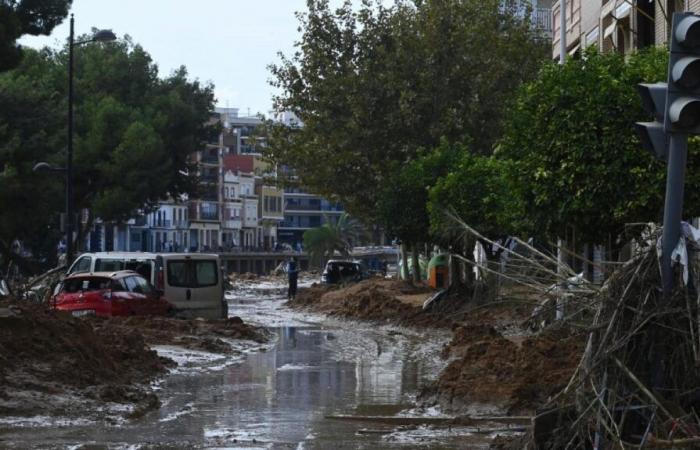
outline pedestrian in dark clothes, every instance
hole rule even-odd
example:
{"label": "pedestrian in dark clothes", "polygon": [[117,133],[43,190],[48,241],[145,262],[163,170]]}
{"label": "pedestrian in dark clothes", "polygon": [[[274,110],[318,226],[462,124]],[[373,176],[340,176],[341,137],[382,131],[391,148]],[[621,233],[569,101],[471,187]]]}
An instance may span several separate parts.
{"label": "pedestrian in dark clothes", "polygon": [[297,264],[295,257],[291,257],[287,265],[288,283],[289,281],[288,294],[288,299],[293,300],[296,294],[297,289],[298,273],[299,272]]}

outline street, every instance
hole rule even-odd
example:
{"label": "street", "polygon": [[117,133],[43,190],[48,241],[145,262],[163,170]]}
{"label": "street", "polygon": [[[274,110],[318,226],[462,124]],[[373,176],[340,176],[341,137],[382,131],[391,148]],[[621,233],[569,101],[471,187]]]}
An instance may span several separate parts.
{"label": "street", "polygon": [[[215,357],[204,352],[178,352],[168,347],[156,347],[160,353],[176,359],[181,364],[160,382],[158,394],[163,407],[135,421],[112,424],[84,422],[64,423],[36,418],[8,426],[8,419],[0,423],[0,443],[11,448],[42,447],[46,448],[89,445],[93,448],[128,448],[156,443],[164,447],[283,448],[463,448],[466,441],[477,447],[490,441],[491,433],[472,434],[473,429],[456,427],[388,424],[369,421],[332,420],[325,417],[333,415],[427,417],[426,422],[441,417],[436,409],[422,410],[415,407],[415,396],[422,387],[437,375],[445,362],[435,357],[448,337],[447,333],[434,331],[428,336],[410,330],[352,322],[346,322],[294,312],[284,307],[280,286],[267,284],[228,293],[230,313],[240,316],[247,322],[266,324],[278,337],[269,344],[232,358]],[[503,429],[503,425],[494,424],[492,428]]]}

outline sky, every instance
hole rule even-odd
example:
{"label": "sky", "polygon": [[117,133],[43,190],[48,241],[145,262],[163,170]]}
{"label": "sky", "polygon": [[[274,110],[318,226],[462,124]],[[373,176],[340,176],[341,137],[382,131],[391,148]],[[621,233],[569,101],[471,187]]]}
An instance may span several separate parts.
{"label": "sky", "polygon": [[[271,98],[275,90],[267,83],[271,76],[266,66],[279,61],[278,51],[290,56],[294,49],[293,44],[298,38],[298,22],[293,12],[304,10],[306,0],[74,0],[71,12],[75,14],[75,35],[88,33],[93,27],[111,29],[120,37],[127,34],[147,51],[158,65],[161,75],[166,75],[181,65],[185,65],[191,78],[214,82],[217,106],[240,108],[239,115],[268,114],[272,105]],[[69,35],[68,18],[62,24],[55,28],[50,36],[22,37],[20,44],[32,47],[61,47]]]}

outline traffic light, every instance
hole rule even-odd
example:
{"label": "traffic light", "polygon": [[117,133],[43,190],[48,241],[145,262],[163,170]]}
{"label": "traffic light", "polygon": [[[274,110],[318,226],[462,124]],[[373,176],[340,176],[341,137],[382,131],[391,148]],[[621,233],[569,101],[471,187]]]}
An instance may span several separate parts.
{"label": "traffic light", "polygon": [[668,71],[668,85],[664,129],[668,132],[672,132],[692,134],[700,134],[700,17],[690,13],[674,13],[670,47],[670,55]]}
{"label": "traffic light", "polygon": [[665,161],[667,160],[669,138],[664,129],[664,122],[667,91],[667,83],[657,83],[653,84],[639,84],[638,89],[645,110],[656,120],[652,122],[639,122],[635,123],[635,127],[643,147],[658,159]]}

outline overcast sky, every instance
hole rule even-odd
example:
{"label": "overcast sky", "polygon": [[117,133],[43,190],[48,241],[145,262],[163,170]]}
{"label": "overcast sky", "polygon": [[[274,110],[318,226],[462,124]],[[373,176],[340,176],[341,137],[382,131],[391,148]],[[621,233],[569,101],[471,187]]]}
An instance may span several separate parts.
{"label": "overcast sky", "polygon": [[[305,9],[305,0],[162,0],[74,0],[72,11],[75,15],[76,35],[89,32],[92,27],[112,29],[118,36],[129,35],[147,51],[158,65],[162,76],[185,64],[191,77],[215,83],[218,106],[240,107],[240,114],[267,113],[271,107],[272,88],[266,83],[270,77],[267,65],[278,60],[277,51],[290,55],[298,35],[298,23],[293,12]],[[48,37],[25,37],[20,42],[24,45],[39,47],[46,45],[57,47],[63,44],[69,33],[67,19]]]}

